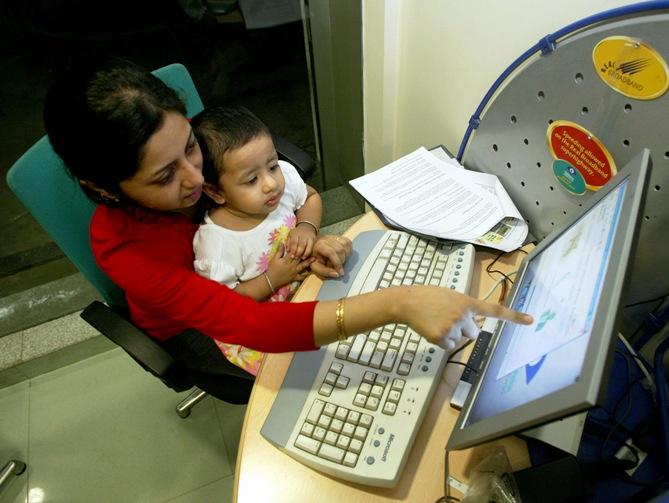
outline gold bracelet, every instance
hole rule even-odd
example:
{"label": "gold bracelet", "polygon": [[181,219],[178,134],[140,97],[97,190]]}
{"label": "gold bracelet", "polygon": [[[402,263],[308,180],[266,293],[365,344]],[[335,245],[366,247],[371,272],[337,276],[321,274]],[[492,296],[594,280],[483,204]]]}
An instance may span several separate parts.
{"label": "gold bracelet", "polygon": [[271,291],[271,293],[274,293],[275,291],[273,286],[266,272],[263,273],[263,274],[269,287]]}
{"label": "gold bracelet", "polygon": [[336,309],[336,319],[338,340],[343,341],[347,339],[347,337],[344,326],[344,298],[339,298]]}
{"label": "gold bracelet", "polygon": [[319,231],[319,230],[315,223],[312,222],[308,220],[301,220],[297,222],[295,226],[297,227],[299,225],[303,223],[305,223],[311,226],[315,231],[316,235],[318,235]]}

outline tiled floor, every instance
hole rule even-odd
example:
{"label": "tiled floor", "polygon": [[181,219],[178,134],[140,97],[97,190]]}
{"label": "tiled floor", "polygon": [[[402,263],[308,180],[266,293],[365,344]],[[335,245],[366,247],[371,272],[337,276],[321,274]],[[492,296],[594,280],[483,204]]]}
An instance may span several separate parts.
{"label": "tiled floor", "polygon": [[15,458],[27,461],[28,470],[15,479],[0,496],[1,503],[54,501],[71,502],[184,502],[231,501],[234,465],[245,407],[227,404],[209,397],[195,407],[188,418],[180,419],[173,408],[186,393],[176,394],[146,373],[120,349],[110,351],[0,391],[0,456],[4,460]]}

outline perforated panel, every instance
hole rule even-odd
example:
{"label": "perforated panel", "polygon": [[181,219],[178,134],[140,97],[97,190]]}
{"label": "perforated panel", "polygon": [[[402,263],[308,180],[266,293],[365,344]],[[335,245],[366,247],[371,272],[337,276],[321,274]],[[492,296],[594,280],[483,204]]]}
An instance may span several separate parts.
{"label": "perforated panel", "polygon": [[565,120],[574,122],[593,133],[611,153],[617,167],[621,168],[644,147],[650,148],[653,166],[641,227],[638,251],[632,271],[632,281],[629,302],[654,298],[669,291],[669,269],[666,262],[669,258],[669,92],[654,100],[643,101],[626,97],[605,84],[597,74],[592,59],[593,47],[604,38],[615,35],[634,37],[650,45],[668,61],[669,57],[669,13],[665,10],[605,22],[569,35],[557,42],[556,50],[545,55],[535,54],[508,78],[480,116],[480,125],[461,148],[463,164],[468,168],[496,174],[528,222],[532,233],[540,240],[588,198],[591,192],[578,196],[571,194],[560,185],[552,171],[553,159],[547,145],[547,129],[552,121]]}

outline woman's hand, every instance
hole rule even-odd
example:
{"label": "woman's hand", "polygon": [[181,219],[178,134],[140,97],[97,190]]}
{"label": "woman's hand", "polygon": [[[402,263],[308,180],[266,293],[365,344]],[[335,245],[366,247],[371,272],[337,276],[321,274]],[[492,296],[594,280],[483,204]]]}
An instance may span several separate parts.
{"label": "woman's hand", "polygon": [[511,310],[499,304],[483,301],[454,291],[450,289],[431,286],[409,286],[398,314],[402,318],[402,322],[410,326],[417,332],[431,342],[441,346],[448,350],[452,350],[463,336],[474,340],[478,335],[479,329],[474,320],[474,316],[479,315],[508,320],[522,324],[532,324],[533,318],[529,315]]}
{"label": "woman's hand", "polygon": [[344,274],[344,270],[343,266],[352,249],[352,244],[350,240],[342,236],[327,235],[323,235],[318,237],[313,247],[312,254],[311,271],[320,276],[337,278]]}

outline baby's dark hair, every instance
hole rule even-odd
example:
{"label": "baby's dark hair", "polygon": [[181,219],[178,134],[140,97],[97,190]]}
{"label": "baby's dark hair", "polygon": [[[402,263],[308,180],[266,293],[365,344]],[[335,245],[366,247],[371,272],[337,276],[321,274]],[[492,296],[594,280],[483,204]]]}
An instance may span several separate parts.
{"label": "baby's dark hair", "polygon": [[[175,91],[145,69],[129,61],[114,58],[103,61],[96,61],[70,69],[51,86],[45,100],[44,117],[47,134],[54,150],[64,161],[71,174],[80,180],[88,181],[112,194],[122,196],[119,184],[134,175],[139,168],[146,144],[152,135],[162,126],[167,111],[186,115],[185,106]],[[82,187],[93,200],[107,204],[114,204],[106,199],[101,199],[97,191]],[[121,205],[129,203],[121,197]]]}
{"label": "baby's dark hair", "polygon": [[271,136],[269,129],[258,117],[243,106],[223,106],[205,110],[194,117],[191,123],[200,145],[203,157],[203,175],[206,182],[217,185],[222,167],[222,158],[228,151],[238,149],[257,137],[264,135]]}

